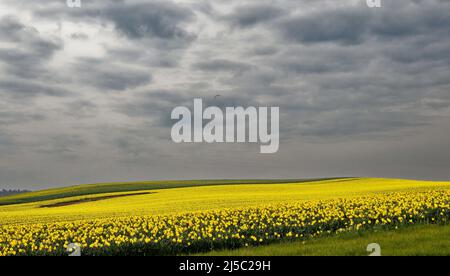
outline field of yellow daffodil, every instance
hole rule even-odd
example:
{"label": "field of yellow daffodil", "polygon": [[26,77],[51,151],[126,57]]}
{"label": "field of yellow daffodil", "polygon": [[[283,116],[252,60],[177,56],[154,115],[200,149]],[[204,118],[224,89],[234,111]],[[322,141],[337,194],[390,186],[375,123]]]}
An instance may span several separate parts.
{"label": "field of yellow daffodil", "polygon": [[[411,191],[450,190],[450,182],[416,181],[410,180],[357,178],[351,179],[346,178],[305,182],[256,183],[250,184],[248,182],[218,185],[206,181],[190,182],[186,186],[180,187],[175,184],[160,182],[129,184],[96,184],[40,191],[4,198],[0,198],[0,225],[49,223],[82,220],[92,220],[102,218],[155,215],[175,215],[181,212],[193,212],[219,210],[231,208],[255,207],[278,204],[286,204],[340,198],[348,198],[373,195],[384,193],[406,192]],[[1,205],[11,202],[16,204]]]}
{"label": "field of yellow daffodil", "polygon": [[119,216],[104,218],[89,218],[71,221],[45,222],[30,224],[8,224],[0,226],[0,255],[66,255],[66,249],[69,243],[80,244],[83,255],[149,255],[186,254],[221,249],[267,244],[282,240],[286,241],[304,239],[346,231],[380,228],[392,228],[415,224],[448,224],[450,220],[450,189],[415,190],[400,192],[376,193],[365,196],[358,196],[337,198],[267,203],[248,207],[232,208],[223,208],[214,210],[155,215]]}

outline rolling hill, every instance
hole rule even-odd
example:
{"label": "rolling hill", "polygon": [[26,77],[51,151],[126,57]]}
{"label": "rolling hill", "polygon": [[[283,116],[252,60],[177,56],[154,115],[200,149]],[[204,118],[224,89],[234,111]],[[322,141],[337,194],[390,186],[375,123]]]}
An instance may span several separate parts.
{"label": "rolling hill", "polygon": [[341,179],[311,180],[265,180],[234,180],[162,182],[120,183],[83,185],[65,188],[40,191],[2,198],[0,202],[0,220],[4,225],[8,224],[63,221],[89,218],[120,217],[138,215],[159,215],[243,207],[338,198],[346,198],[369,195],[379,193],[398,192],[415,190],[450,189],[450,182],[438,182],[386,179],[354,178],[343,178]]}
{"label": "rolling hill", "polygon": [[[360,245],[373,238],[386,243],[404,245],[404,251],[387,251],[393,254],[448,254],[447,250],[438,250],[438,246],[446,243],[439,240],[447,234],[450,215],[450,182],[439,182],[393,179],[359,178],[336,178],[332,179],[297,180],[247,180],[153,181],[149,182],[92,184],[38,191],[0,198],[0,255],[66,255],[65,249],[70,242],[79,242],[85,255],[165,255],[214,251],[210,254],[229,254],[308,255],[337,254],[344,247],[349,249],[341,254],[355,255],[365,254]],[[418,227],[402,233],[415,240],[429,239],[422,242],[423,247],[415,248],[403,235],[391,230],[413,227]],[[250,244],[258,247],[245,249]],[[241,251],[228,251],[239,247]],[[302,247],[307,240],[308,245]]]}

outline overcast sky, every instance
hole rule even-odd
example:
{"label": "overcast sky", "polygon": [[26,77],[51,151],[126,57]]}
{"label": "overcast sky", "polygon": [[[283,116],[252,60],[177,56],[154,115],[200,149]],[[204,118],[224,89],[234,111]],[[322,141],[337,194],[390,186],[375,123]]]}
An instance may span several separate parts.
{"label": "overcast sky", "polygon": [[[159,1],[119,0],[82,0],[82,8],[68,9],[65,0],[1,0],[0,5],[0,188],[20,188],[35,189],[85,183],[155,179],[242,178],[297,178],[343,176],[391,177],[450,180],[450,0],[384,0],[382,8],[368,8],[365,0],[213,0],[163,0]],[[258,144],[174,144],[170,137],[172,108],[181,105],[192,106],[194,98],[202,98],[207,105],[226,106],[280,106],[280,151],[275,154],[260,154]]]}

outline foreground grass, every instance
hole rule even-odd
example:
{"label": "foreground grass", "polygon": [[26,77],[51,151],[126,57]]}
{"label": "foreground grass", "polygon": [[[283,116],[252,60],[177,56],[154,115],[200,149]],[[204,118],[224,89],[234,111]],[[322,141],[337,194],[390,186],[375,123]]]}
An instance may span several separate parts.
{"label": "foreground grass", "polygon": [[370,230],[359,232],[353,232],[345,233],[334,236],[312,239],[307,241],[287,242],[265,246],[257,247],[251,247],[234,250],[215,251],[202,255],[207,256],[366,256],[369,254],[366,250],[368,244],[373,243],[378,243],[381,247],[381,254],[384,256],[450,256],[450,225],[420,225],[402,228],[395,230]]}

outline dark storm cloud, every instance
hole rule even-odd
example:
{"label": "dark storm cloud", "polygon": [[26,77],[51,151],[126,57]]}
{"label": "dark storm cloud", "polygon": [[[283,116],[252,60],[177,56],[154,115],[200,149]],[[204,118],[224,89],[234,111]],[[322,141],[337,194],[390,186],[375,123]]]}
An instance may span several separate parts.
{"label": "dark storm cloud", "polygon": [[241,106],[245,107],[253,105],[258,105],[258,102],[252,99],[250,95],[242,94],[237,91],[218,91],[211,93],[215,91],[209,91],[205,94],[198,90],[157,90],[153,91],[149,90],[139,94],[133,101],[118,103],[116,107],[117,111],[126,115],[132,118],[139,118],[143,119],[150,125],[166,128],[166,131],[171,128],[175,121],[171,119],[171,113],[174,108],[178,106],[185,106],[193,111],[193,103],[195,98],[202,99],[204,107],[212,106],[216,106],[223,109],[226,107]]}
{"label": "dark storm cloud", "polygon": [[222,59],[215,59],[213,60],[195,63],[193,66],[194,69],[196,69],[208,72],[225,72],[240,73],[244,71],[249,70],[251,69],[251,65],[250,65],[246,63],[233,61]]}
{"label": "dark storm cloud", "polygon": [[149,132],[136,129],[125,128],[123,129],[113,137],[104,137],[106,143],[109,143],[115,147],[121,155],[126,158],[131,157],[133,158],[143,156],[145,157],[146,153],[149,149],[156,153],[155,149],[154,149],[149,141],[148,137],[150,133]]}
{"label": "dark storm cloud", "polygon": [[188,96],[184,96],[181,94],[163,90],[159,90],[157,91],[149,91],[142,93],[135,99],[131,101],[118,103],[115,107],[117,111],[131,117],[143,118],[154,122],[158,125],[168,127],[171,123],[169,116],[172,108],[176,106],[185,104],[191,98]]}
{"label": "dark storm cloud", "polygon": [[52,155],[64,158],[68,158],[70,159],[80,157],[79,149],[86,146],[88,142],[84,138],[79,135],[75,134],[60,134],[49,137],[46,142],[38,145],[32,148],[35,153],[47,155]]}
{"label": "dark storm cloud", "polygon": [[[288,127],[282,133],[289,136],[296,133],[318,137],[338,137],[375,133],[380,133],[429,125],[437,117],[422,115],[429,110],[443,110],[449,105],[448,97],[443,97],[443,91],[448,91],[449,86],[450,40],[447,34],[450,26],[444,11],[450,11],[448,3],[433,1],[398,1],[386,3],[384,9],[372,10],[362,5],[325,6],[306,13],[280,19],[273,24],[276,33],[281,33],[287,42],[293,42],[299,46],[278,47],[278,52],[264,60],[264,65],[276,69],[280,74],[271,83],[286,83],[295,88],[279,99],[278,103],[287,114],[286,118]],[[245,80],[251,75],[247,72],[228,81],[235,84],[244,83],[246,88],[250,82]],[[275,93],[276,89],[272,86],[267,86],[268,93]],[[265,94],[262,87],[254,96]],[[299,125],[295,122],[306,122]]]}
{"label": "dark storm cloud", "polygon": [[80,100],[72,100],[67,103],[64,107],[62,113],[72,117],[83,118],[93,118],[98,114],[99,108],[93,101],[89,100],[82,99]]}
{"label": "dark storm cloud", "polygon": [[[10,6],[4,11],[14,14],[0,19],[0,70],[0,148],[18,161],[9,165],[30,173],[11,174],[0,167],[2,178],[18,183],[33,183],[38,179],[45,179],[44,183],[93,182],[98,179],[115,181],[141,178],[252,177],[303,177],[335,174],[410,177],[448,177],[448,118],[450,111],[450,2],[437,0],[410,0],[383,1],[383,9],[369,9],[364,1],[301,0],[253,1],[159,1],[131,0],[115,1],[85,0],[80,9],[68,9],[64,0],[43,0],[32,4],[24,0],[3,0]],[[280,106],[281,152],[263,159],[251,147],[230,145],[175,145],[170,141],[171,111],[176,106],[192,107],[194,98],[202,98],[205,106]],[[414,162],[414,174],[408,174],[407,167]],[[443,163],[438,171],[426,165]]]}
{"label": "dark storm cloud", "polygon": [[73,39],[78,40],[86,40],[90,37],[88,35],[83,33],[78,32],[76,33],[71,34],[71,36],[69,36]]}
{"label": "dark storm cloud", "polygon": [[15,145],[14,140],[10,135],[1,128],[0,129],[0,151],[2,154],[6,152],[11,152],[14,148]]}
{"label": "dark storm cloud", "polygon": [[420,1],[392,1],[386,3],[386,8],[381,14],[373,13],[368,28],[371,33],[378,37],[386,39],[393,39],[397,40],[407,36],[411,36],[415,35],[426,36],[430,35],[435,38],[441,35],[446,35],[450,34],[448,27],[450,24],[450,18],[444,14],[450,11],[450,4],[448,1],[432,0],[422,0]]}
{"label": "dark storm cloud", "polygon": [[247,52],[252,56],[268,56],[276,54],[278,51],[278,49],[276,47],[272,46],[268,46],[264,47],[257,47]]}
{"label": "dark storm cloud", "polygon": [[230,22],[233,26],[242,28],[251,27],[263,22],[267,22],[272,20],[283,15],[286,15],[286,11],[279,7],[273,5],[263,4],[251,4],[249,5],[241,5],[236,8],[231,14],[224,17],[224,19]]}
{"label": "dark storm cloud", "polygon": [[173,49],[161,48],[158,46],[146,48],[142,44],[137,46],[129,47],[113,47],[107,48],[108,59],[129,64],[135,64],[155,68],[176,68],[180,61],[180,57],[183,53],[183,50],[177,49]]}
{"label": "dark storm cloud", "polygon": [[275,58],[274,62],[278,68],[289,74],[313,74],[338,73],[360,70],[366,66],[368,61],[370,61],[369,52],[363,48],[357,48],[341,47],[334,45],[330,47],[321,47],[294,49],[286,51]]}
{"label": "dark storm cloud", "polygon": [[0,126],[6,126],[23,123],[35,121],[44,120],[45,119],[45,115],[40,114],[28,113],[13,111],[5,112],[7,111],[1,111],[0,114]]}
{"label": "dark storm cloud", "polygon": [[1,34],[3,40],[8,41],[19,41],[24,37],[20,34],[27,29],[26,28],[22,23],[20,23],[18,19],[12,16],[7,16],[9,17],[4,17],[0,19],[0,36]]}
{"label": "dark storm cloud", "polygon": [[75,66],[75,71],[79,73],[75,76],[84,84],[88,84],[106,92],[111,90],[116,91],[121,91],[134,88],[148,84],[151,82],[152,78],[151,74],[145,70],[132,68],[129,67],[107,62],[99,59],[81,59]]}
{"label": "dark storm cloud", "polygon": [[183,45],[195,39],[195,34],[190,33],[183,28],[182,24],[195,20],[195,15],[188,6],[178,5],[171,1],[119,1],[111,0],[109,1],[90,1],[81,8],[77,9],[70,9],[63,5],[52,4],[39,6],[34,10],[34,14],[41,17],[50,18],[56,18],[60,20],[68,19],[73,21],[80,22],[84,20],[96,21],[113,23],[116,30],[123,35],[130,39],[142,39],[146,38],[177,42],[178,44]]}
{"label": "dark storm cloud", "polygon": [[296,16],[283,20],[280,24],[280,29],[285,39],[295,42],[307,43],[330,42],[337,42],[347,44],[357,44],[362,42],[362,37],[365,33],[370,12],[367,8],[355,8],[351,9],[343,8],[328,10],[321,10],[311,14]]}
{"label": "dark storm cloud", "polygon": [[147,124],[158,127],[169,128],[173,125],[174,121],[171,118],[172,109],[178,106],[183,106],[192,107],[194,98],[197,97],[201,98],[203,96],[196,91],[182,90],[151,90],[138,94],[136,98],[130,101],[117,103],[115,109],[119,112],[124,114],[132,118],[140,118],[147,122]]}
{"label": "dark storm cloud", "polygon": [[0,19],[0,36],[4,44],[0,49],[0,70],[2,70],[0,77],[0,93],[4,99],[25,99],[41,95],[60,97],[70,95],[69,91],[51,80],[53,77],[51,71],[46,68],[56,52],[63,49],[63,44],[59,38],[43,36],[36,28],[26,25],[18,18],[14,16],[5,16]]}
{"label": "dark storm cloud", "polygon": [[10,79],[4,79],[0,78],[0,93],[8,96],[14,98],[22,98],[35,96],[39,95],[43,95],[59,97],[68,96],[73,92],[68,91],[63,88],[55,86],[52,86],[31,80],[17,79],[8,78]]}
{"label": "dark storm cloud", "polygon": [[[76,9],[71,9],[54,1],[47,1],[53,4],[45,5],[37,5],[33,10],[34,15],[45,20],[69,21],[78,24],[93,24],[101,26],[112,26],[123,45],[119,46],[114,43],[105,44],[106,55],[101,57],[107,61],[118,60],[127,64],[165,68],[176,67],[183,53],[195,40],[197,35],[187,30],[186,25],[196,21],[196,16],[191,6],[176,4],[171,1],[112,1],[90,1],[83,4],[82,8]],[[70,34],[73,40],[87,40],[87,34],[79,33]]]}
{"label": "dark storm cloud", "polygon": [[6,16],[0,19],[0,36],[3,42],[10,46],[0,48],[0,65],[3,64],[9,73],[20,77],[27,78],[36,77],[42,75],[45,70],[45,63],[49,61],[55,53],[56,51],[61,50],[63,46],[61,41],[58,39],[54,39],[44,38],[35,28],[24,25],[18,18],[11,16]]}
{"label": "dark storm cloud", "polygon": [[[403,128],[412,128],[427,125],[430,119],[425,116],[419,116],[413,112],[380,112],[382,111],[368,113],[361,110],[350,110],[333,113],[332,111],[324,116],[319,116],[317,121],[315,121],[314,117],[310,117],[304,124],[300,133],[305,136],[320,137],[346,137],[354,135],[365,135],[373,133],[385,133]],[[324,120],[327,116],[328,118]]]}
{"label": "dark storm cloud", "polygon": [[364,43],[363,42],[374,38],[381,39],[393,39],[398,40],[404,37],[416,35],[429,35],[431,30],[433,36],[440,35],[447,35],[450,33],[449,29],[450,21],[445,11],[450,11],[450,4],[447,2],[431,0],[421,1],[404,1],[391,1],[384,3],[383,9],[368,9],[364,4],[347,6],[344,3],[343,6],[325,7],[310,13],[294,16],[281,20],[278,25],[280,31],[284,38],[290,41],[302,43],[312,43],[335,42],[347,45]]}
{"label": "dark storm cloud", "polygon": [[157,37],[163,39],[173,39],[190,40],[194,37],[178,25],[181,23],[192,20],[195,16],[189,9],[179,6],[167,1],[154,1],[150,2],[133,5],[109,5],[109,7],[105,7],[104,16],[108,19],[115,23],[116,29],[131,39],[137,39],[145,37]]}

